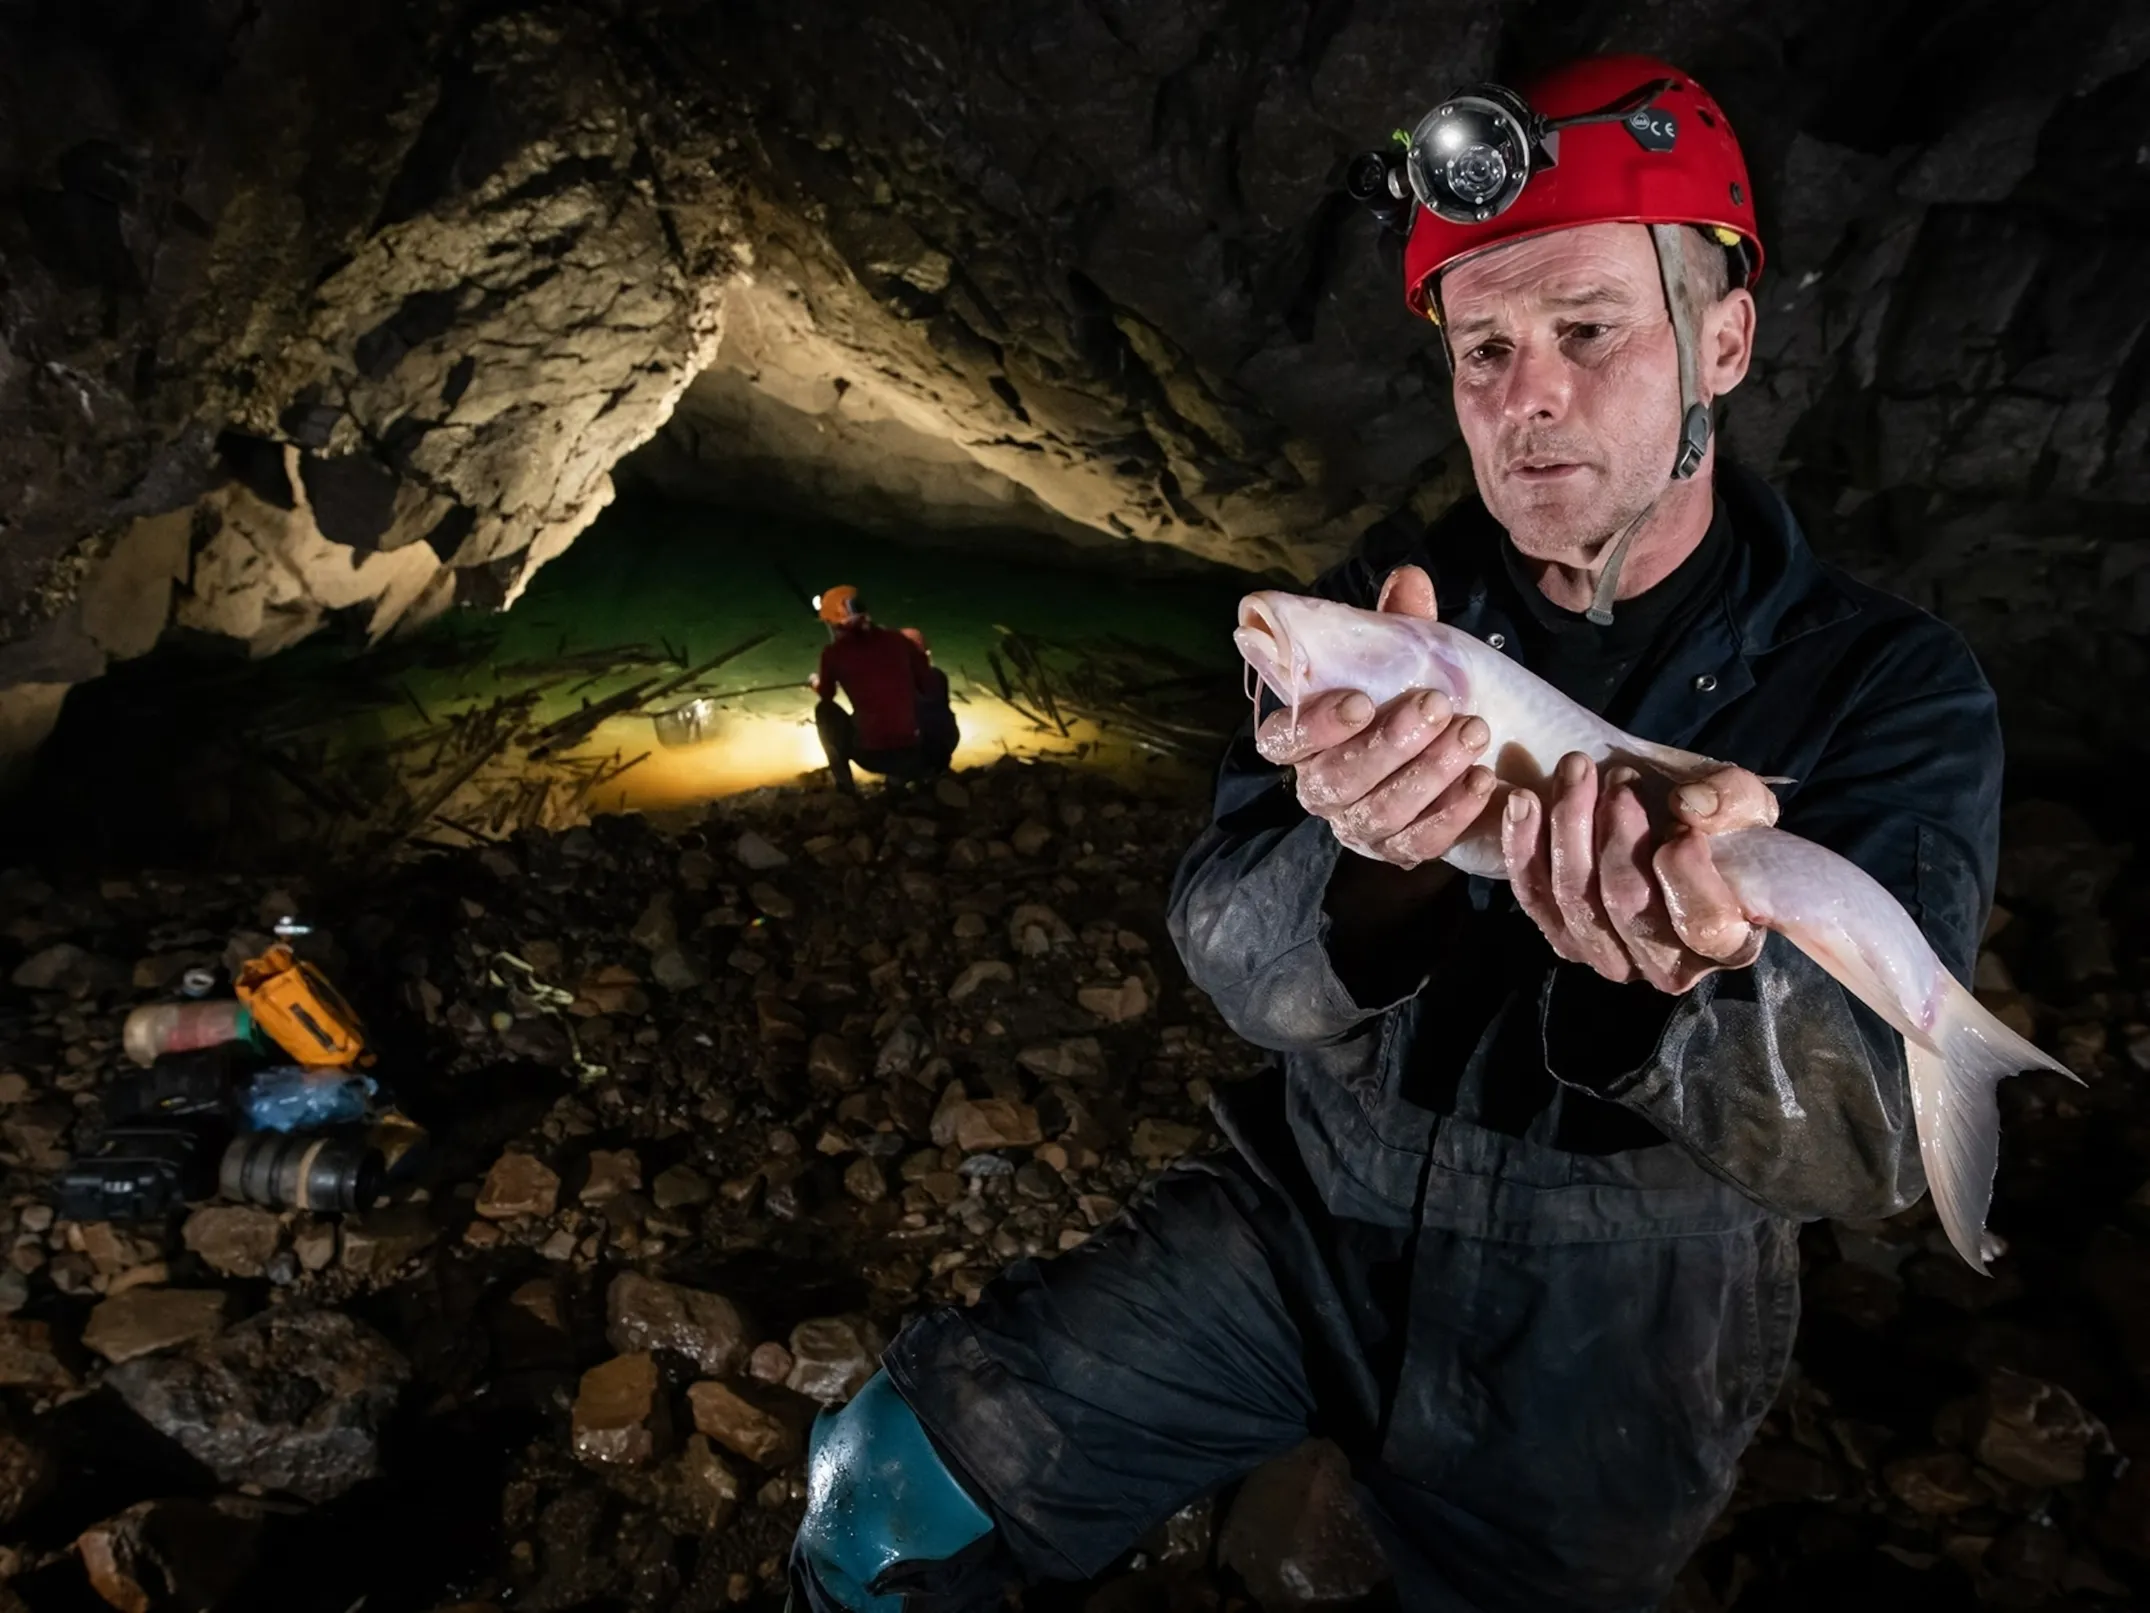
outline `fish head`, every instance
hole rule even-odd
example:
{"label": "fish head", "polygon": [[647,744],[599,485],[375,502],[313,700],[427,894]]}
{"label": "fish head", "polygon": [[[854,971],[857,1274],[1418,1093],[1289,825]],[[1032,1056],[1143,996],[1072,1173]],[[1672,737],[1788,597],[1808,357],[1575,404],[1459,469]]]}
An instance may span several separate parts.
{"label": "fish head", "polygon": [[1469,689],[1465,666],[1447,642],[1450,633],[1436,623],[1409,616],[1370,611],[1333,601],[1273,590],[1246,595],[1240,603],[1234,643],[1253,674],[1292,710],[1309,697],[1341,689],[1357,690],[1382,704],[1410,688],[1439,689],[1461,704]]}

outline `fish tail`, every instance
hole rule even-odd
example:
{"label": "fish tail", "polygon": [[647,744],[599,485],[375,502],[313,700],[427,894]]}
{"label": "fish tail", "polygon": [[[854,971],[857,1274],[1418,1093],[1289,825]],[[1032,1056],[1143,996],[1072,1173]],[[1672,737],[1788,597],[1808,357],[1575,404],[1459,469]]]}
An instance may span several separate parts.
{"label": "fish tail", "polygon": [[1935,1208],[1952,1245],[1973,1268],[1983,1272],[1992,1246],[1984,1227],[1997,1169],[1999,1122],[1996,1088],[2001,1080],[2026,1069],[2044,1069],[2074,1077],[2072,1071],[2002,1023],[1953,977],[1945,977],[1925,1044],[1907,1034],[1905,1044],[1922,1161]]}

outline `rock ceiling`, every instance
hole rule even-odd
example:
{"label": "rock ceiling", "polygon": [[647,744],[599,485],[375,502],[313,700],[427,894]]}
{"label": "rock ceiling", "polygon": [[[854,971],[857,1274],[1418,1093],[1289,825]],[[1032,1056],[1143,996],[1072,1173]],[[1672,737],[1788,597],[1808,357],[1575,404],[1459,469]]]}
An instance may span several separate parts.
{"label": "rock ceiling", "polygon": [[0,716],[0,753],[36,736],[66,688],[177,628],[273,650],[332,621],[375,637],[459,603],[498,607],[591,522],[621,480],[702,496],[779,500],[874,529],[1163,545],[1254,570],[1307,575],[1393,508],[1436,509],[1468,484],[1426,333],[1405,317],[1368,227],[1336,195],[1341,161],[1458,81],[1613,46],[1671,54],[1713,86],[1748,143],[1771,251],[1759,372],[1727,406],[1726,440],[1789,487],[1826,554],[1958,621],[2002,687],[2017,753],[2059,759],[2142,742],[2131,713],[2150,688],[2150,356],[2141,288],[2150,262],[2150,3],[1867,5],[1690,0],[1569,6],[1389,0],[1028,0],[998,3],[614,0],[604,6],[199,0],[59,6],[20,0],[0,20]]}

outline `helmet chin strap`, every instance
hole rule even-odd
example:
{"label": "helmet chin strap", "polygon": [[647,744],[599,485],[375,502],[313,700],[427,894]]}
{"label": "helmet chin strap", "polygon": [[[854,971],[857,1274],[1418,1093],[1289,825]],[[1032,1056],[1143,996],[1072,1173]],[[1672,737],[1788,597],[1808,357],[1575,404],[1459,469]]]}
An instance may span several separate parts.
{"label": "helmet chin strap", "polygon": [[[1676,459],[1666,486],[1692,477],[1700,466],[1710,438],[1710,414],[1699,393],[1695,333],[1685,300],[1679,295],[1685,272],[1680,225],[1650,224],[1668,310],[1674,331],[1682,408],[1682,421]],[[1663,498],[1663,490],[1625,527],[1608,554],[1585,619],[1598,626],[1610,626],[1621,572],[1632,539]]]}

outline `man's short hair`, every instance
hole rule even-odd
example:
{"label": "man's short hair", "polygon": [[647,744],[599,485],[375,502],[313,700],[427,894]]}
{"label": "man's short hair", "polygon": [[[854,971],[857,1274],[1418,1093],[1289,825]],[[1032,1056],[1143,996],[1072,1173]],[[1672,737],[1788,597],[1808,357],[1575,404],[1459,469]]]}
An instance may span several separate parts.
{"label": "man's short hair", "polygon": [[1700,227],[1685,227],[1681,235],[1683,264],[1678,291],[1692,327],[1699,332],[1703,316],[1728,295],[1732,282],[1729,252]]}

